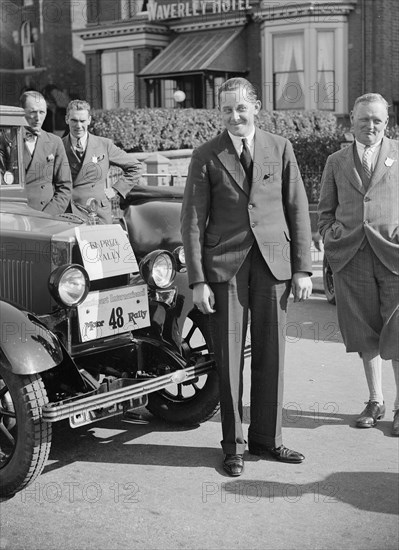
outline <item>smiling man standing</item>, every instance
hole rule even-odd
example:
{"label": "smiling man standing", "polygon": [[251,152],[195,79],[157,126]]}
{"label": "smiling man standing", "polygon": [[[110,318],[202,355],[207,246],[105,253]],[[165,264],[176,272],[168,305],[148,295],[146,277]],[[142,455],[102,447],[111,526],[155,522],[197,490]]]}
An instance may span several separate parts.
{"label": "smiling man standing", "polygon": [[282,445],[282,414],[285,331],[288,296],[292,288],[295,301],[306,300],[311,294],[311,234],[307,198],[291,144],[286,139],[255,128],[255,118],[261,107],[254,86],[244,78],[232,78],[219,88],[219,108],[226,131],[193,152],[186,185],[182,211],[182,234],[190,285],[193,289],[194,303],[203,314],[209,314],[210,326],[219,374],[224,458],[223,467],[230,476],[239,476],[244,470],[243,456],[246,444],[242,426],[243,416],[242,392],[245,340],[250,310],[251,328],[251,397],[248,442],[250,454],[270,456],[282,462],[301,463],[305,456]]}
{"label": "smiling man standing", "polygon": [[111,203],[106,193],[107,176],[110,166],[116,166],[122,169],[122,173],[112,188],[117,193],[124,198],[138,180],[141,169],[141,163],[136,161],[134,157],[116,146],[110,139],[94,135],[88,132],[88,128],[91,122],[90,104],[82,100],[73,100],[67,105],[66,119],[70,132],[63,140],[71,171],[73,183],[71,209],[73,213],[79,214],[79,207],[85,208],[88,199],[95,198],[100,205],[97,214],[101,223],[112,223],[112,216]]}
{"label": "smiling man standing", "polygon": [[362,359],[369,391],[369,399],[365,408],[355,422],[358,428],[372,428],[386,414],[382,388],[382,359],[392,360],[397,390],[392,428],[392,436],[399,436],[399,231],[398,223],[399,205],[399,143],[384,136],[388,121],[388,103],[380,94],[368,93],[356,99],[351,115],[351,119],[355,141],[353,145],[336,152],[328,158],[323,174],[319,208],[319,229],[324,241],[324,248],[333,272],[339,324],[347,352],[358,352]]}

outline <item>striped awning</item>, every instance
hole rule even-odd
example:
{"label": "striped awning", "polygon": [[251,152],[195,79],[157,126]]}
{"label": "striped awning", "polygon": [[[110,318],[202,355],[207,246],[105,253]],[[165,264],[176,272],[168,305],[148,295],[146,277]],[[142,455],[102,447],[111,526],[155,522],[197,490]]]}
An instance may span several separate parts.
{"label": "striped awning", "polygon": [[164,78],[183,74],[201,73],[205,71],[245,73],[247,71],[245,49],[245,43],[241,35],[242,28],[237,29],[223,29],[190,33],[179,35],[140,72],[139,76],[147,78]]}

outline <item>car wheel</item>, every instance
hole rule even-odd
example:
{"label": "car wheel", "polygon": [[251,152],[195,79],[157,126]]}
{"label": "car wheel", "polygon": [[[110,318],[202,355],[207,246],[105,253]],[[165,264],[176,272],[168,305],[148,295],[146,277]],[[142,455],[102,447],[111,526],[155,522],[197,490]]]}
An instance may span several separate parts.
{"label": "car wheel", "polygon": [[[193,380],[183,383],[168,387],[158,392],[149,394],[147,408],[152,414],[169,422],[187,425],[196,425],[210,419],[219,409],[219,388],[218,377],[215,366],[214,370]],[[212,347],[207,317],[196,311],[191,311],[183,326],[183,353],[189,365],[207,361],[211,357]]]}
{"label": "car wheel", "polygon": [[48,403],[47,394],[41,377],[35,374],[27,376],[16,375],[10,372],[0,363],[0,497],[9,497],[21,490],[39,476],[43,469],[50,451],[52,431],[52,426],[42,420],[41,413],[42,406]]}
{"label": "car wheel", "polygon": [[333,274],[330,266],[325,255],[324,254],[323,261],[323,282],[324,290],[327,300],[331,304],[336,304],[334,286]]}

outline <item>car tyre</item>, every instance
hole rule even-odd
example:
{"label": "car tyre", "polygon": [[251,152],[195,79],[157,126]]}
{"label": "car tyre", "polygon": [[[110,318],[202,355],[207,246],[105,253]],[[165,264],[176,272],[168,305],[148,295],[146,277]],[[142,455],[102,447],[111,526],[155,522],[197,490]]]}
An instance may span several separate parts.
{"label": "car tyre", "polygon": [[16,375],[5,369],[0,362],[0,497],[9,497],[20,491],[40,475],[46,463],[51,448],[52,427],[50,423],[43,421],[41,411],[43,406],[48,403],[47,393],[40,375]]}
{"label": "car tyre", "polygon": [[[169,387],[148,396],[147,408],[155,416],[171,423],[186,425],[197,425],[208,420],[219,411],[219,385],[216,364],[213,370],[195,380]],[[183,352],[189,365],[208,360],[212,355],[212,347],[207,316],[203,315],[194,309],[188,316],[184,325],[183,336]]]}

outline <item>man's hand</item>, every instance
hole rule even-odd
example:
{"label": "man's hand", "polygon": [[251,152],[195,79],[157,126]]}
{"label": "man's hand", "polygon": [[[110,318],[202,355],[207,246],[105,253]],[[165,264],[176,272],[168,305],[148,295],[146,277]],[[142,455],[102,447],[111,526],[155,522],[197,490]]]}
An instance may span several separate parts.
{"label": "man's hand", "polygon": [[312,282],[310,276],[305,272],[298,272],[293,274],[292,281],[292,290],[294,297],[294,302],[297,302],[305,300],[311,296],[312,290]]}
{"label": "man's hand", "polygon": [[209,285],[205,283],[198,283],[194,285],[193,292],[193,300],[194,304],[198,309],[201,313],[206,314],[215,313],[214,304],[215,304],[214,295]]}

